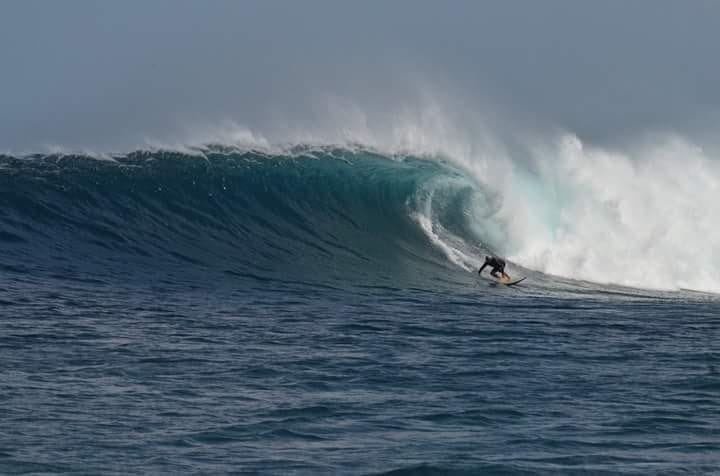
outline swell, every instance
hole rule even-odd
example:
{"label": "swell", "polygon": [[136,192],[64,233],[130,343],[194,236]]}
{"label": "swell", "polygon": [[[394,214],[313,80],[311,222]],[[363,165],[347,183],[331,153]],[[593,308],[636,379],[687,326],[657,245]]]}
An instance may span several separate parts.
{"label": "swell", "polygon": [[257,280],[270,279],[336,281],[348,279],[374,281],[382,278],[392,281],[424,275],[449,278],[469,267],[480,242],[467,224],[467,211],[479,192],[469,180],[447,164],[405,156],[390,157],[365,150],[332,149],[299,149],[276,155],[214,147],[196,154],[162,151],[140,151],[106,160],[80,155],[38,155],[27,157],[0,156],[0,255],[4,266],[63,275],[101,275],[131,279],[174,273],[189,277],[198,272],[220,272],[225,276],[243,276]]}

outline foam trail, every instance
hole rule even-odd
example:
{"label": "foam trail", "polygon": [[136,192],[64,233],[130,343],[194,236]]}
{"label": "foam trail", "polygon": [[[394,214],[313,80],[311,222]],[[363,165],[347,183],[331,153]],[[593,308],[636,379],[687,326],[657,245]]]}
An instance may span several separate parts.
{"label": "foam trail", "polygon": [[468,271],[469,271],[473,268],[467,263],[468,259],[462,252],[446,242],[446,239],[442,236],[442,232],[437,229],[437,226],[428,216],[420,214],[413,214],[413,217],[429,239],[436,247],[440,249],[451,262],[460,267]]}
{"label": "foam trail", "polygon": [[416,211],[411,211],[411,216],[416,222],[432,244],[441,251],[451,263],[467,271],[471,271],[477,267],[479,260],[467,252],[468,246],[464,240],[450,232],[447,228],[443,226],[434,207],[438,201],[442,206],[447,204],[447,199],[436,199],[436,193],[443,189],[455,189],[463,185],[456,180],[432,180],[427,189],[421,190],[414,198],[415,203],[410,206]]}

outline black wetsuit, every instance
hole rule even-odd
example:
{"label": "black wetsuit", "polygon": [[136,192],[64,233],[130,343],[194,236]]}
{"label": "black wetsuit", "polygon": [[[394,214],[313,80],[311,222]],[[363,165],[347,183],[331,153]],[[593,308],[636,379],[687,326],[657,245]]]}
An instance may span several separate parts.
{"label": "black wetsuit", "polygon": [[504,271],[506,264],[504,260],[500,258],[492,256],[494,257],[487,257],[484,263],[479,270],[477,274],[481,274],[483,270],[486,266],[490,266],[492,268],[491,275],[497,277],[496,273],[500,272],[502,276],[503,273],[504,275]]}

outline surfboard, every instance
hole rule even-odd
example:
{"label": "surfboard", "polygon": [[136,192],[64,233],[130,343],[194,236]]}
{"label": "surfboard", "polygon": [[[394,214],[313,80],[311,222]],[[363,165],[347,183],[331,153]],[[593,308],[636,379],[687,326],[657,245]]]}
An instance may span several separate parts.
{"label": "surfboard", "polygon": [[498,282],[507,286],[511,286],[519,283],[526,279],[526,277],[523,277],[514,279],[506,280],[498,280]]}
{"label": "surfboard", "polygon": [[492,286],[503,285],[508,286],[512,286],[521,282],[525,280],[528,277],[522,277],[514,279],[506,280],[499,279],[487,276],[482,276],[478,278]]}

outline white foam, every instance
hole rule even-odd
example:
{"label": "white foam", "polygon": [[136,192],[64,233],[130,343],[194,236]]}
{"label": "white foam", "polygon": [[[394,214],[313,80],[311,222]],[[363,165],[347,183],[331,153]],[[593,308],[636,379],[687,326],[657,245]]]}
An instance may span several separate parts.
{"label": "white foam", "polygon": [[478,266],[478,258],[464,251],[467,247],[463,240],[449,232],[437,219],[437,213],[434,208],[436,191],[443,187],[453,187],[453,182],[446,179],[426,184],[426,189],[419,191],[413,198],[414,203],[408,205],[411,210],[410,215],[418,224],[431,243],[441,251],[451,263],[470,272]]}
{"label": "white foam", "polygon": [[706,156],[701,149],[678,137],[668,137],[650,147],[636,148],[629,152],[611,151],[585,146],[573,135],[565,135],[552,147],[537,147],[533,155],[534,175],[530,175],[516,167],[509,178],[506,199],[497,218],[507,223],[512,240],[505,248],[511,259],[530,268],[565,277],[632,286],[665,289],[687,288],[720,292],[720,224],[716,221],[720,213],[720,165]]}

